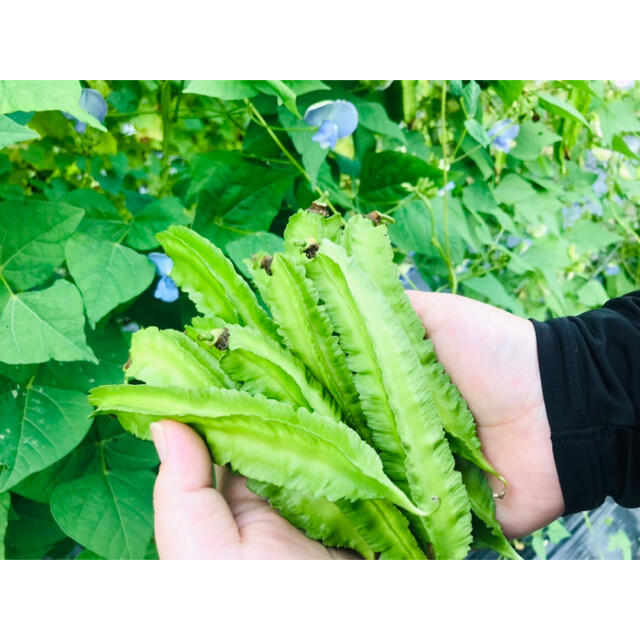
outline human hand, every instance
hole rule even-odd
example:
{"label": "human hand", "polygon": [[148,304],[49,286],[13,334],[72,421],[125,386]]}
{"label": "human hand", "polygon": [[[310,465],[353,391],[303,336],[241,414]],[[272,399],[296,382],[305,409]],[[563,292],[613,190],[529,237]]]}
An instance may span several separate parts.
{"label": "human hand", "polygon": [[[531,322],[486,304],[457,295],[410,291],[408,295],[434,345],[437,356],[467,402],[476,420],[483,451],[490,462],[507,480],[509,484],[505,498],[496,501],[496,515],[507,537],[518,537],[536,530],[554,520],[564,512],[564,503],[551,446],[550,428],[546,413],[539,370],[535,331]],[[503,488],[502,482],[491,476],[489,480],[496,493]]]}
{"label": "human hand", "polygon": [[[534,329],[530,322],[486,304],[451,294],[408,292],[441,361],[467,401],[477,421],[479,436],[487,459],[509,480],[507,495],[497,502],[497,516],[508,536],[516,537],[537,529],[558,517],[563,512],[564,506],[550,441],[550,432],[542,394]],[[156,543],[161,558],[235,558],[322,559],[355,557],[351,554],[329,549],[307,538],[270,507],[266,501],[248,490],[243,477],[216,466],[217,489],[212,488],[213,472],[209,453],[202,439],[189,427],[166,419],[151,428],[162,461],[154,493]],[[489,478],[495,490],[503,489],[501,483],[494,478]]]}

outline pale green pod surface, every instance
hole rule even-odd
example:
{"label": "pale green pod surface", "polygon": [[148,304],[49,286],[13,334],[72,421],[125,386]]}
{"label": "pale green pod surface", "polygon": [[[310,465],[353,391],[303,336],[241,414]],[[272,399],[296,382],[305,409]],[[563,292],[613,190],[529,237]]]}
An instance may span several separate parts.
{"label": "pale green pod surface", "polygon": [[489,548],[510,559],[521,559],[504,534],[495,514],[495,503],[492,490],[482,470],[467,460],[461,457],[456,457],[456,467],[461,473],[469,498],[474,517],[473,526],[474,546]]}
{"label": "pale green pod surface", "polygon": [[127,379],[133,378],[154,386],[205,387],[209,386],[231,388],[236,386],[220,366],[218,360],[198,344],[182,333],[171,329],[159,330],[155,326],[136,331],[132,336],[130,355],[130,361],[125,374]]}
{"label": "pale green pod surface", "polygon": [[256,297],[248,284],[235,270],[231,261],[227,259],[219,248],[192,230],[185,227],[173,226],[155,236],[172,259],[174,264],[170,275],[182,289],[186,291],[200,312],[206,315],[218,316],[228,322],[252,326],[258,328],[275,339],[279,337],[272,322],[258,302]]}
{"label": "pale green pod surface", "polygon": [[370,442],[370,432],[361,408],[352,376],[347,366],[345,354],[340,347],[326,312],[319,302],[318,292],[305,274],[304,268],[288,255],[275,254],[270,265],[271,276],[254,264],[254,279],[263,298],[269,306],[285,344],[307,367],[318,381],[330,392],[350,425],[354,427],[363,438]]}
{"label": "pale green pod surface", "polygon": [[365,275],[353,259],[349,258],[343,248],[325,240],[321,243],[320,253],[326,255],[340,266],[355,302],[367,324],[367,329],[375,351],[389,402],[395,416],[397,428],[406,455],[405,468],[413,499],[418,506],[426,512],[431,511],[435,502],[437,509],[423,520],[436,559],[463,558],[467,554],[471,540],[471,517],[469,500],[460,475],[454,468],[454,460],[448,445],[432,394],[424,381],[420,362],[404,330],[382,293]]}
{"label": "pale green pod surface", "polygon": [[354,381],[374,444],[382,460],[385,472],[401,488],[406,491],[408,487],[405,469],[405,455],[395,421],[395,417],[388,400],[382,375],[375,351],[364,319],[352,296],[341,267],[325,255],[319,254],[307,263],[307,271],[325,305],[327,313],[339,337],[340,344],[346,355],[347,366],[354,374]]}
{"label": "pale green pod surface", "polygon": [[338,243],[340,239],[344,223],[342,216],[335,214],[327,218],[319,211],[300,210],[290,217],[284,232],[285,251],[294,255],[298,255],[303,251],[308,248],[311,243],[319,243],[324,237]]}
{"label": "pale green pod surface", "polygon": [[418,545],[409,528],[409,522],[396,506],[387,501],[379,500],[364,500],[351,503],[342,500],[337,503],[339,507],[374,551],[380,554],[379,559],[411,559],[415,560],[427,558]]}
{"label": "pale green pod surface", "polygon": [[481,444],[477,436],[475,421],[464,399],[437,358],[431,341],[425,339],[425,329],[410,302],[400,281],[398,270],[393,260],[393,251],[387,230],[384,225],[375,226],[372,221],[362,216],[356,215],[349,220],[344,230],[343,245],[347,252],[382,293],[406,332],[423,365],[425,380],[433,395],[444,428],[450,436],[451,449],[498,478],[506,484],[506,480],[491,465],[482,452]]}
{"label": "pale green pod surface", "polygon": [[[285,488],[249,479],[246,486],[253,492],[267,499],[272,506],[276,509],[294,526],[305,531],[307,536],[321,542],[327,546],[352,549],[356,551],[365,559],[374,559],[375,552],[353,524],[336,504],[324,498],[313,498],[308,495]],[[362,501],[358,501],[353,505],[359,505]]]}
{"label": "pale green pod surface", "polygon": [[216,462],[222,465],[229,463],[242,474],[266,482],[309,493],[314,497],[323,496],[330,500],[345,498],[351,500],[380,498],[389,500],[410,512],[424,516],[424,511],[417,507],[385,476],[377,453],[352,430],[343,424],[302,408],[295,410],[288,405],[236,390],[220,389],[186,389],[140,385],[115,385],[94,388],[88,399],[96,408],[96,413],[143,413],[156,418],[160,416],[192,424],[206,439]]}

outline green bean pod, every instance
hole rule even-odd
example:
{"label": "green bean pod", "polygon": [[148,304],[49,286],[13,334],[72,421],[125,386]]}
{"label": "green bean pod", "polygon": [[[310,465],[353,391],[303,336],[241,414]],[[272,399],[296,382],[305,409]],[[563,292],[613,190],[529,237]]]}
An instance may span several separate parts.
{"label": "green bean pod", "polygon": [[327,238],[339,244],[344,224],[343,217],[337,214],[327,217],[323,212],[316,209],[310,210],[300,210],[289,218],[284,232],[285,252],[297,255],[304,251],[313,252],[313,246],[318,244],[322,239]]}
{"label": "green bean pod", "polygon": [[141,385],[111,385],[92,389],[89,399],[99,414],[146,414],[150,420],[168,418],[191,424],[207,441],[215,461],[222,465],[229,463],[241,474],[263,481],[331,500],[386,499],[414,514],[424,515],[424,511],[418,507],[385,476],[378,454],[346,425],[301,408],[296,410],[286,404],[251,395],[243,391],[224,389],[190,389]]}
{"label": "green bean pod", "polygon": [[[367,277],[353,259],[349,258],[343,248],[325,240],[321,243],[319,255],[324,255],[340,267],[346,286],[352,297],[372,345],[384,386],[385,394],[394,416],[398,436],[405,454],[405,472],[414,502],[425,512],[434,512],[422,520],[436,558],[463,558],[468,551],[471,540],[471,520],[469,500],[460,475],[454,468],[454,460],[445,437],[433,396],[423,379],[421,364],[403,328],[383,295]],[[353,329],[339,325],[335,327],[341,335]],[[434,502],[437,508],[433,511]]]}
{"label": "green bean pod", "polygon": [[185,227],[172,226],[156,236],[165,251],[173,261],[173,267],[170,275],[181,288],[185,290],[200,312],[206,315],[217,316],[228,322],[256,327],[277,341],[279,338],[273,323],[259,303],[255,295],[248,284],[236,271],[231,261],[227,259],[219,248],[195,232]]}

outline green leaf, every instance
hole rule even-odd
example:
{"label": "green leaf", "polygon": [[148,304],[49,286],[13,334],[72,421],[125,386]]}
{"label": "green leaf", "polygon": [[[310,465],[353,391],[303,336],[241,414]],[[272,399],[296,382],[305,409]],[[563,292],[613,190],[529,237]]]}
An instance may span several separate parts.
{"label": "green leaf", "polygon": [[89,418],[90,408],[83,393],[40,386],[30,385],[24,386],[3,382],[0,397],[0,415],[4,417],[2,435],[0,442],[0,463],[7,466],[0,471],[0,490],[8,489],[30,474],[43,469],[63,457],[80,442],[89,429],[91,422]]}
{"label": "green leaf", "polygon": [[509,151],[511,156],[524,161],[531,161],[537,159],[544,148],[558,141],[562,138],[541,122],[523,122],[520,126],[519,134],[516,139],[516,146]]}
{"label": "green leaf", "polygon": [[488,273],[483,276],[465,279],[463,283],[464,288],[487,299],[491,303],[502,308],[507,309],[521,316],[526,316],[524,307],[518,298],[507,292],[502,282],[492,274]]}
{"label": "green leaf", "polygon": [[8,117],[0,114],[0,149],[16,143],[38,138],[39,134],[35,131],[27,127],[18,124]]}
{"label": "green leaf", "polygon": [[618,234],[610,231],[600,222],[596,222],[586,219],[579,219],[571,227],[564,232],[564,237],[570,244],[574,244],[578,252],[582,254],[598,252],[606,248],[615,243],[620,242],[624,239]]}
{"label": "green leaf", "polygon": [[[279,119],[283,127],[290,129],[287,133],[291,139],[297,152],[301,155],[303,165],[310,179],[311,186],[314,190],[317,184],[319,171],[329,152],[329,148],[323,148],[316,142],[312,140],[315,131],[309,128],[305,121],[294,116],[287,110],[281,108],[279,111]],[[295,131],[292,129],[303,129],[305,128],[310,129],[306,131]]]}
{"label": "green leaf", "polygon": [[481,92],[480,86],[473,80],[470,80],[464,87],[461,97],[463,106],[468,119],[473,119],[477,111],[479,103],[479,99]]}
{"label": "green leaf", "polygon": [[393,242],[401,251],[409,252],[426,253],[431,245],[432,233],[432,227],[430,215],[426,205],[422,200],[414,200],[398,208],[394,213],[395,224],[389,226],[389,232]]}
{"label": "green leaf", "polygon": [[510,205],[527,200],[535,196],[536,192],[529,182],[528,182],[515,173],[508,173],[503,177],[498,185],[494,190],[493,194],[496,200],[501,203]]}
{"label": "green leaf", "polygon": [[640,131],[640,121],[636,115],[636,106],[633,101],[625,100],[619,100],[606,105],[603,109],[598,112],[602,134],[602,141],[605,146],[611,145],[614,136],[623,133]]}
{"label": "green leaf", "polygon": [[624,530],[620,529],[617,533],[609,537],[607,549],[610,551],[614,551],[618,549],[622,552],[623,560],[632,560],[631,546],[631,542],[628,536]]}
{"label": "green leaf", "polygon": [[24,202],[6,201],[0,204],[0,272],[10,284],[20,290],[25,290],[45,281],[64,258],[64,244],[77,228],[83,216],[83,211],[75,207],[60,203],[51,203],[34,200],[28,200]]}
{"label": "green leaf", "polygon": [[569,119],[580,123],[590,130],[590,126],[584,115],[568,102],[549,93],[543,92],[535,92],[539,99],[541,105],[549,112],[565,119]]}
{"label": "green leaf", "polygon": [[184,90],[184,93],[192,93],[221,99],[222,100],[239,100],[256,96],[259,92],[253,81],[243,80],[193,80],[188,83]]}
{"label": "green leaf", "polygon": [[397,141],[406,145],[406,138],[403,130],[394,122],[389,117],[383,106],[376,102],[361,100],[352,100],[358,111],[358,125],[363,127],[373,132]]}
{"label": "green leaf", "polygon": [[252,278],[250,272],[243,260],[249,259],[254,255],[260,252],[264,252],[268,254],[273,254],[284,250],[284,243],[282,238],[271,233],[259,231],[253,234],[242,237],[229,243],[226,248],[228,254],[235,266],[248,281]]}
{"label": "green leaf", "polygon": [[525,84],[525,81],[513,80],[504,81],[500,80],[495,83],[494,88],[505,104],[506,106],[510,106],[520,95]]}
{"label": "green leaf", "polygon": [[10,493],[6,492],[0,494],[0,560],[5,560],[5,535],[8,523],[8,516],[11,503]]}
{"label": "green leaf", "polygon": [[52,494],[50,504],[53,517],[63,531],[77,542],[97,554],[108,559],[143,559],[153,533],[152,491],[155,478],[154,474],[145,470],[111,470],[105,473],[90,474],[76,480],[58,486]]}
{"label": "green leaf", "polygon": [[278,80],[266,80],[262,81],[254,81],[255,87],[262,93],[275,96],[295,117],[300,118],[302,117],[296,105],[296,93],[284,81]]}
{"label": "green leaf", "polygon": [[97,238],[117,242],[121,242],[128,233],[130,222],[126,221],[107,197],[103,194],[91,189],[79,189],[68,192],[60,201],[83,209],[85,214],[79,225],[78,230],[89,234]]}
{"label": "green leaf", "polygon": [[367,153],[363,160],[360,185],[360,198],[367,204],[378,205],[385,208],[398,202],[407,195],[407,191],[402,185],[406,183],[415,185],[420,177],[429,177],[435,180],[441,179],[442,172],[428,164],[420,158],[395,151],[384,151],[377,153]]}
{"label": "green leaf", "polygon": [[601,283],[595,279],[590,280],[579,289],[577,295],[580,302],[587,307],[592,308],[599,307],[605,304],[609,298],[609,296]]}
{"label": "green leaf", "polygon": [[296,175],[293,168],[279,169],[243,161],[235,154],[218,153],[202,157],[195,169],[194,179],[189,193],[199,192],[198,203],[193,228],[223,249],[228,242],[257,231],[266,231],[277,214],[285,194],[290,187]]}
{"label": "green leaf", "polygon": [[472,138],[477,142],[484,147],[488,146],[491,141],[490,137],[481,123],[474,119],[465,120],[464,125],[467,131]]}
{"label": "green leaf", "polygon": [[79,106],[82,89],[79,81],[71,80],[43,80],[33,81],[0,80],[0,114],[18,111],[38,111],[59,110],[66,111],[79,120],[102,131],[106,131],[105,127],[93,116]]}
{"label": "green leaf", "polygon": [[90,325],[94,327],[97,322],[118,305],[128,301],[137,296],[151,284],[155,275],[155,268],[147,257],[117,243],[95,239],[83,233],[77,233],[68,242],[65,250],[68,268],[82,294]]}
{"label": "green leaf", "polygon": [[97,360],[91,348],[87,346],[83,329],[84,321],[82,300],[77,288],[65,280],[57,280],[52,286],[46,289],[11,296],[5,306],[0,317],[0,342],[3,346],[0,358],[4,363],[15,364],[44,362],[50,359],[63,361],[86,360],[97,363]]}
{"label": "green leaf", "polygon": [[183,205],[177,197],[166,197],[155,201],[145,207],[134,215],[130,230],[126,238],[126,244],[140,251],[146,251],[156,248],[159,244],[155,237],[157,233],[163,231],[172,225],[183,225],[190,222],[189,217],[185,214]]}

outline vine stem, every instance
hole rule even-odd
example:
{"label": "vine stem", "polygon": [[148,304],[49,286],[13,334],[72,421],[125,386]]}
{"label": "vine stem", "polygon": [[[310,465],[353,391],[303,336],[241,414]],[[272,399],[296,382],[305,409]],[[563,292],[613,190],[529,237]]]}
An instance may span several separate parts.
{"label": "vine stem", "polygon": [[1,272],[0,273],[0,280],[11,296],[15,296],[15,294],[8,282],[5,278]]}
{"label": "vine stem", "polygon": [[[446,140],[446,105],[447,83],[444,79],[442,83],[441,104],[441,122],[440,141],[442,150],[443,170],[443,187],[448,183],[448,162]],[[452,265],[448,222],[447,193],[446,189],[443,194],[443,221],[446,256],[446,263],[448,268],[451,291],[455,294],[457,291],[457,280],[455,272]]]}
{"label": "vine stem", "polygon": [[[258,124],[264,128],[288,160],[303,176],[311,185],[312,180],[304,168],[292,155],[286,148],[274,131],[266,121],[258,110],[249,99],[244,99],[251,113],[255,118]],[[338,212],[327,197],[326,202],[332,213],[337,215]],[[317,185],[314,190],[322,197],[325,198],[325,194]]]}

